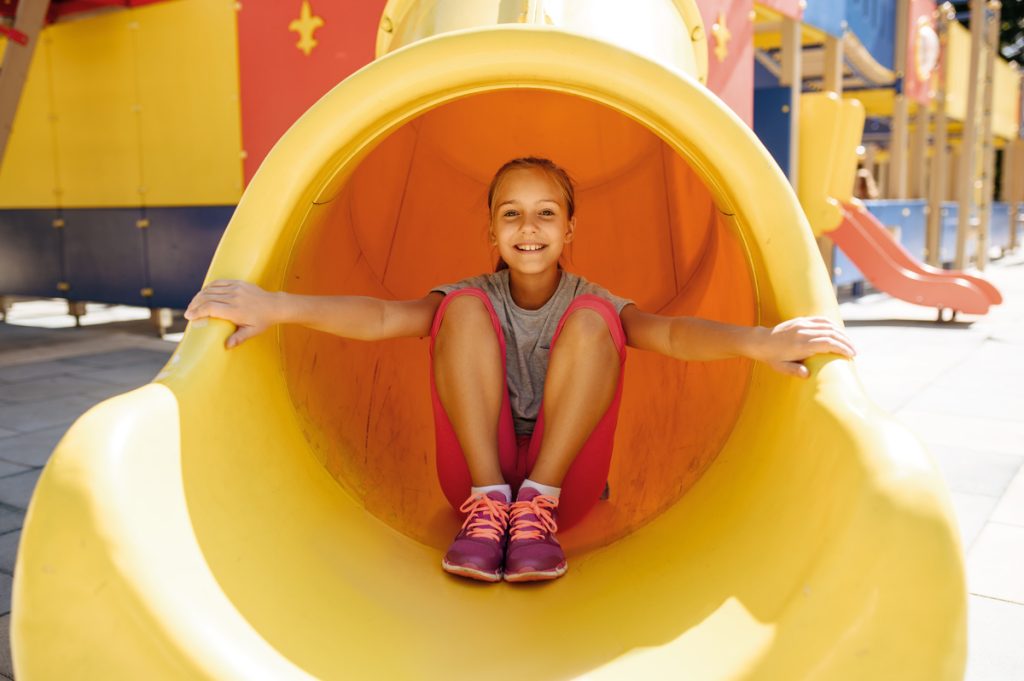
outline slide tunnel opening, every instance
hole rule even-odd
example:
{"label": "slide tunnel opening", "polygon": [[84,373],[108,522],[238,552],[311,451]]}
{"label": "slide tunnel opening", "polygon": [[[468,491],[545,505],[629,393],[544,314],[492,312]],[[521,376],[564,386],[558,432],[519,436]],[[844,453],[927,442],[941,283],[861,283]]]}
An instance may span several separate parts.
{"label": "slide tunnel opening", "polygon": [[[287,265],[285,289],[298,293],[367,295],[401,299],[424,296],[432,286],[494,270],[496,255],[487,241],[486,189],[495,170],[508,159],[529,155],[548,157],[567,169],[576,181],[577,234],[564,266],[655,313],[697,316],[740,324],[756,324],[757,313],[751,265],[733,217],[718,210],[707,187],[683,157],[643,124],[601,103],[562,92],[517,87],[469,95],[435,107],[392,130],[352,168],[339,168],[339,187],[311,205]],[[428,340],[406,339],[372,343],[347,340],[289,325],[281,330],[282,360],[290,395],[311,451],[343,488],[378,518],[408,536],[442,550],[459,520],[441,494],[434,467],[434,435],[428,388]],[[670,507],[699,479],[726,442],[743,405],[751,370],[750,361],[682,362],[630,349],[609,484],[611,493],[578,525],[559,534],[570,555],[614,542]]]}

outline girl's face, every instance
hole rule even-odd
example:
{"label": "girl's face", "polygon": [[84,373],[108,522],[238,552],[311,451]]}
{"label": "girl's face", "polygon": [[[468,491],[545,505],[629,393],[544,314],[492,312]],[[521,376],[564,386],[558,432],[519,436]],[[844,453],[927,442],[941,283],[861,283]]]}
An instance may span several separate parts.
{"label": "girl's face", "polygon": [[500,255],[511,271],[526,274],[537,274],[556,267],[565,244],[572,240],[576,218],[570,219],[565,198],[558,184],[539,168],[509,170],[500,180],[494,194],[490,232],[492,243],[497,246]]}

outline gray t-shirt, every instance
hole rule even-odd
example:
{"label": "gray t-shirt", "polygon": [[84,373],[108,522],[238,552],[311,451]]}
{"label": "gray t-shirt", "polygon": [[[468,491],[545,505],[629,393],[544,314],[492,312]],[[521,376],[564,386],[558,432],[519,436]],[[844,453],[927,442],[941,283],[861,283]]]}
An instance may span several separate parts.
{"label": "gray t-shirt", "polygon": [[507,380],[516,434],[527,435],[533,432],[540,406],[552,340],[559,321],[573,299],[577,296],[587,294],[596,295],[612,303],[618,313],[632,301],[615,296],[605,289],[574,274],[564,271],[554,294],[543,306],[535,310],[524,309],[516,305],[510,293],[508,270],[473,277],[454,283],[437,286],[431,290],[446,294],[459,289],[473,287],[482,289],[488,296],[498,316],[506,343]]}

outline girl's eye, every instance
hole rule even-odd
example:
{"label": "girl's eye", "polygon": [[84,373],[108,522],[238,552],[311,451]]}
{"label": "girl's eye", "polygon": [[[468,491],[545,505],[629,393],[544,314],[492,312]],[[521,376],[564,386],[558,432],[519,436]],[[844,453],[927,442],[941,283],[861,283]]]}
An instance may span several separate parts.
{"label": "girl's eye", "polygon": [[510,210],[505,211],[503,214],[504,217],[512,217],[517,216],[518,212],[510,209]]}
{"label": "girl's eye", "polygon": [[553,210],[549,209],[546,209],[542,210],[541,214],[547,216],[552,216],[555,214]]}

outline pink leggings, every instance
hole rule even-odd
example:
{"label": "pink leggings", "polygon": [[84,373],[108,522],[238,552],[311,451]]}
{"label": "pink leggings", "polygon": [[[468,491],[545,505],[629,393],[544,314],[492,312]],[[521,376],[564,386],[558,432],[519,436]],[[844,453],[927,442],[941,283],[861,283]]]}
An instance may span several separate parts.
{"label": "pink leggings", "polygon": [[[581,519],[600,497],[605,487],[610,466],[615,431],[621,397],[625,355],[625,335],[619,317],[611,303],[595,295],[582,295],[574,299],[560,320],[552,341],[551,354],[569,314],[584,308],[595,310],[606,322],[620,358],[620,370],[617,388],[611,403],[575,458],[563,480],[559,508],[559,525],[566,528]],[[471,479],[464,453],[437,393],[432,366],[430,381],[431,394],[435,422],[437,471],[444,494],[453,507],[458,508],[470,493]],[[544,431],[544,406],[542,401],[534,432],[528,435],[515,435],[507,384],[501,402],[498,426],[498,454],[503,477],[513,488],[513,493],[528,475],[537,460]],[[435,340],[448,305],[458,296],[472,296],[480,299],[488,311],[499,343],[503,374],[506,370],[506,344],[497,314],[486,294],[479,288],[463,288],[446,295],[436,313],[431,330],[430,354],[432,363]]]}

